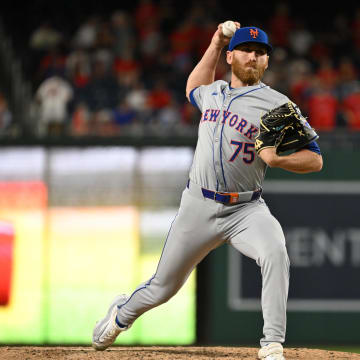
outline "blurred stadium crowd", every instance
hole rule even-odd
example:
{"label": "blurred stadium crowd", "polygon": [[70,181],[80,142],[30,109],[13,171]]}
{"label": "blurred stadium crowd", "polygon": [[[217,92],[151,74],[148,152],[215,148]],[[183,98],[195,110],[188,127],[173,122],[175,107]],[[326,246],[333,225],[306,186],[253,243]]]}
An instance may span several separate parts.
{"label": "blurred stadium crowd", "polygon": [[[120,7],[107,15],[92,14],[70,31],[63,23],[63,27],[55,26],[49,18],[28,34],[28,76],[33,88],[33,97],[31,113],[40,135],[102,136],[135,135],[195,135],[200,113],[185,98],[185,86],[187,77],[208,46],[218,23],[229,19],[222,11],[220,2],[210,1],[206,7],[197,2],[191,2],[185,16],[178,16],[176,7],[169,1],[141,0],[135,2],[133,7],[124,10]],[[300,106],[304,115],[308,116],[312,125],[319,131],[330,131],[340,128],[356,131],[360,131],[360,6],[350,14],[338,13],[327,19],[328,28],[312,28],[306,16],[295,16],[289,3],[283,2],[273,6],[265,21],[254,18],[243,26],[256,25],[266,30],[275,49],[270,57],[270,65],[262,82],[286,94]],[[0,96],[0,129],[4,130],[11,125],[11,111],[8,107],[4,96]],[[229,68],[223,55],[217,70],[216,78],[229,80]]]}

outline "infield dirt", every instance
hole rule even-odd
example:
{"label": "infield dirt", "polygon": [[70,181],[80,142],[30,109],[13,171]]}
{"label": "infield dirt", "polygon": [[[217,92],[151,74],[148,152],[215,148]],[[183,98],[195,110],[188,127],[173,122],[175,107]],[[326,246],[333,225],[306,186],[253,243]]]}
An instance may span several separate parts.
{"label": "infield dirt", "polygon": [[[249,359],[256,360],[258,349],[254,348],[236,347],[136,347],[114,347],[102,352],[98,352],[89,347],[65,347],[61,346],[55,347],[12,346],[0,346],[0,360],[25,360],[42,359],[65,360],[122,360],[133,359],[150,360],[161,359],[168,360],[199,359],[203,360],[208,359],[244,360]],[[284,354],[287,360],[319,360],[317,359],[335,360],[360,359],[360,354],[302,348],[286,348]]]}

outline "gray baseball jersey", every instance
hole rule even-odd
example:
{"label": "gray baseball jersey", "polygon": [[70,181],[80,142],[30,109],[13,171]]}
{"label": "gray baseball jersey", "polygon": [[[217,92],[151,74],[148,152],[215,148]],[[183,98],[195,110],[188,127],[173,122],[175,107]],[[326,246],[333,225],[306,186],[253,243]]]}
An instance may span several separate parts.
{"label": "gray baseball jersey", "polygon": [[[286,250],[284,234],[278,221],[273,217],[261,196],[253,196],[262,185],[266,169],[266,165],[256,153],[254,144],[259,125],[261,114],[288,101],[287,97],[261,83],[257,85],[233,89],[224,81],[217,81],[212,84],[195,88],[190,94],[190,101],[199,108],[202,114],[200,119],[198,141],[190,174],[190,179],[183,193],[179,211],[170,228],[158,266],[154,275],[147,281],[138,286],[125,303],[119,304],[116,320],[119,326],[131,325],[142,313],[165,302],[178,291],[196,265],[212,250],[226,242],[230,244],[244,255],[254,259],[261,268],[262,280],[262,305],[264,322],[263,337],[260,342],[262,346],[274,342],[284,342],[286,325],[286,308],[289,280],[289,261]],[[228,203],[226,192],[239,192],[238,202]],[[318,152],[318,147],[313,145],[311,150]]]}
{"label": "gray baseball jersey", "polygon": [[191,102],[198,107],[202,114],[200,122],[198,143],[189,177],[195,182],[209,189],[220,191],[240,192],[254,190],[261,188],[266,170],[266,165],[256,153],[254,144],[259,128],[261,114],[289,101],[287,97],[262,83],[258,85],[232,89],[227,82],[220,80],[208,85],[199,87],[193,90],[190,95]]}

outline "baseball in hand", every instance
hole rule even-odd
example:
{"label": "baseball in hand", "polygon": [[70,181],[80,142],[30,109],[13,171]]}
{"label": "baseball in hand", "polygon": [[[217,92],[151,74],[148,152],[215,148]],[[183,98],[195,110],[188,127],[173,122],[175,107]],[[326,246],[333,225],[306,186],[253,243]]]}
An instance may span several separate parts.
{"label": "baseball in hand", "polygon": [[236,27],[235,23],[232,21],[231,20],[224,22],[222,25],[222,31],[224,36],[231,38],[234,34],[237,28]]}

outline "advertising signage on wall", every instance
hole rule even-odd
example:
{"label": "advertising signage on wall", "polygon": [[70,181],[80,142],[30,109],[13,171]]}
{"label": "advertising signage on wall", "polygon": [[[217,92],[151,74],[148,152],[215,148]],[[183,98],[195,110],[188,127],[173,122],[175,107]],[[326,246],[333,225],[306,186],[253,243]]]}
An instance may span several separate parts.
{"label": "advertising signage on wall", "polygon": [[[324,182],[298,183],[272,182],[265,191],[264,198],[274,216],[281,222],[286,238],[286,243],[291,265],[288,310],[293,311],[360,311],[360,288],[354,281],[360,277],[360,223],[358,213],[358,206],[360,199],[360,183]],[[261,277],[260,270],[254,261],[240,255],[229,247],[229,256],[228,269],[229,273],[228,304],[231,310],[260,310]]]}

